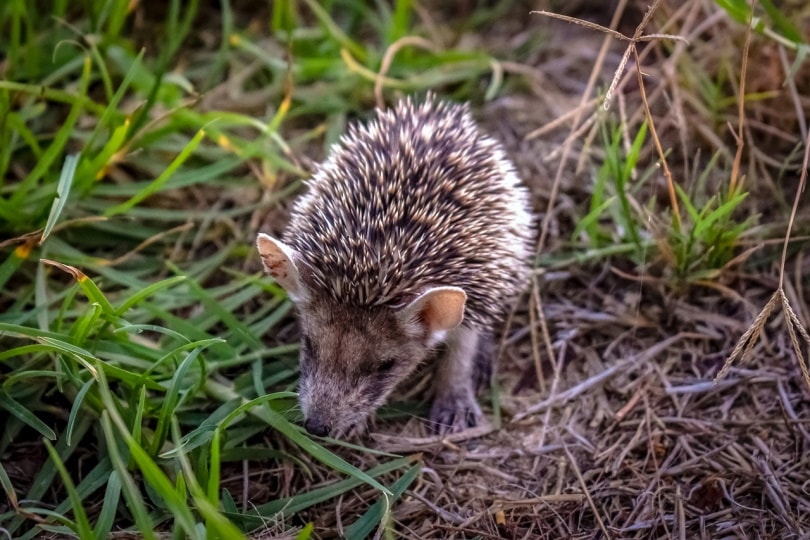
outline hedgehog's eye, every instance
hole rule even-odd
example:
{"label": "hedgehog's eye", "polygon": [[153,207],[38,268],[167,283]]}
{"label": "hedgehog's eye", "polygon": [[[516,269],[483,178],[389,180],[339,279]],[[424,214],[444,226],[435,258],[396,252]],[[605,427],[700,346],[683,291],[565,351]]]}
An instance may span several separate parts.
{"label": "hedgehog's eye", "polygon": [[395,366],[396,362],[394,358],[387,358],[378,364],[377,371],[382,374],[385,373],[390,372],[393,368]]}

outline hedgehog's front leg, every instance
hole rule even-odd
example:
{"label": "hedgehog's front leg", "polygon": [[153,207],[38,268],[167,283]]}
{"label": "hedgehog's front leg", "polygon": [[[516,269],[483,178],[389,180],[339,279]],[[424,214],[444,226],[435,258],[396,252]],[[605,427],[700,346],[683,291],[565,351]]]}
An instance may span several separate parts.
{"label": "hedgehog's front leg", "polygon": [[457,432],[477,425],[483,415],[475,396],[474,372],[475,368],[474,364],[480,340],[479,330],[461,326],[448,332],[446,341],[447,351],[445,358],[440,359],[436,368],[434,387],[434,399],[430,415],[434,429],[440,433]]}

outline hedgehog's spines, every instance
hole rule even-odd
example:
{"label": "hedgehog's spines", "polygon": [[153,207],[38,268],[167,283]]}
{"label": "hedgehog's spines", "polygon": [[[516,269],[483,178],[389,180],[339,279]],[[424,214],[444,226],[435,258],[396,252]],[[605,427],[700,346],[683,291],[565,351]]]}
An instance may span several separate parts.
{"label": "hedgehog's spines", "polygon": [[523,285],[528,270],[526,263],[530,250],[531,220],[527,193],[500,144],[477,128],[468,106],[440,101],[430,94],[422,101],[406,98],[390,109],[379,111],[367,124],[352,124],[308,183],[308,191],[295,206],[286,238],[307,264],[308,286],[340,303],[350,306],[394,305],[419,294],[426,286],[459,286],[468,293],[467,323],[475,325],[491,325],[506,305],[505,299],[515,295]]}

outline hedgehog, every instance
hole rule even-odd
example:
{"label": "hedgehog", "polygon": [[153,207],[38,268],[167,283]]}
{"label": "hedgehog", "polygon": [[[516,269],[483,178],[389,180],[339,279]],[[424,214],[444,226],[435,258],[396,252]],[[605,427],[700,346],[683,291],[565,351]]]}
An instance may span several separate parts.
{"label": "hedgehog", "polygon": [[305,430],[316,436],[344,437],[364,432],[373,413],[385,402],[393,390],[422,364],[433,363],[433,394],[429,420],[438,433],[458,432],[477,425],[484,417],[476,398],[477,384],[491,375],[493,359],[486,342],[527,282],[534,224],[528,194],[501,144],[478,128],[467,104],[450,103],[430,94],[421,100],[405,98],[389,109],[378,109],[366,124],[352,124],[306,183],[307,191],[295,202],[282,240],[260,233],[256,243],[264,269],[282,286],[297,307],[301,337],[299,395]]}

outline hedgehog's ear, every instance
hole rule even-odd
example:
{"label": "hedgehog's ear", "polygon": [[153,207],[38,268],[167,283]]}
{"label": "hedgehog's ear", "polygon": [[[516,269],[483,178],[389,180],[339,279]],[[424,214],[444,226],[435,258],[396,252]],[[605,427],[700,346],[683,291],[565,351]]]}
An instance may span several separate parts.
{"label": "hedgehog's ear", "polygon": [[399,313],[402,321],[419,321],[431,336],[453,329],[460,325],[464,316],[466,294],[461,288],[446,286],[442,287],[435,287],[427,290],[414,300]]}
{"label": "hedgehog's ear", "polygon": [[296,264],[296,259],[299,259],[298,253],[289,246],[267,234],[259,233],[257,239],[257,246],[264,268],[287,292],[289,297],[296,303],[307,297],[306,290],[301,281],[300,274]]}

